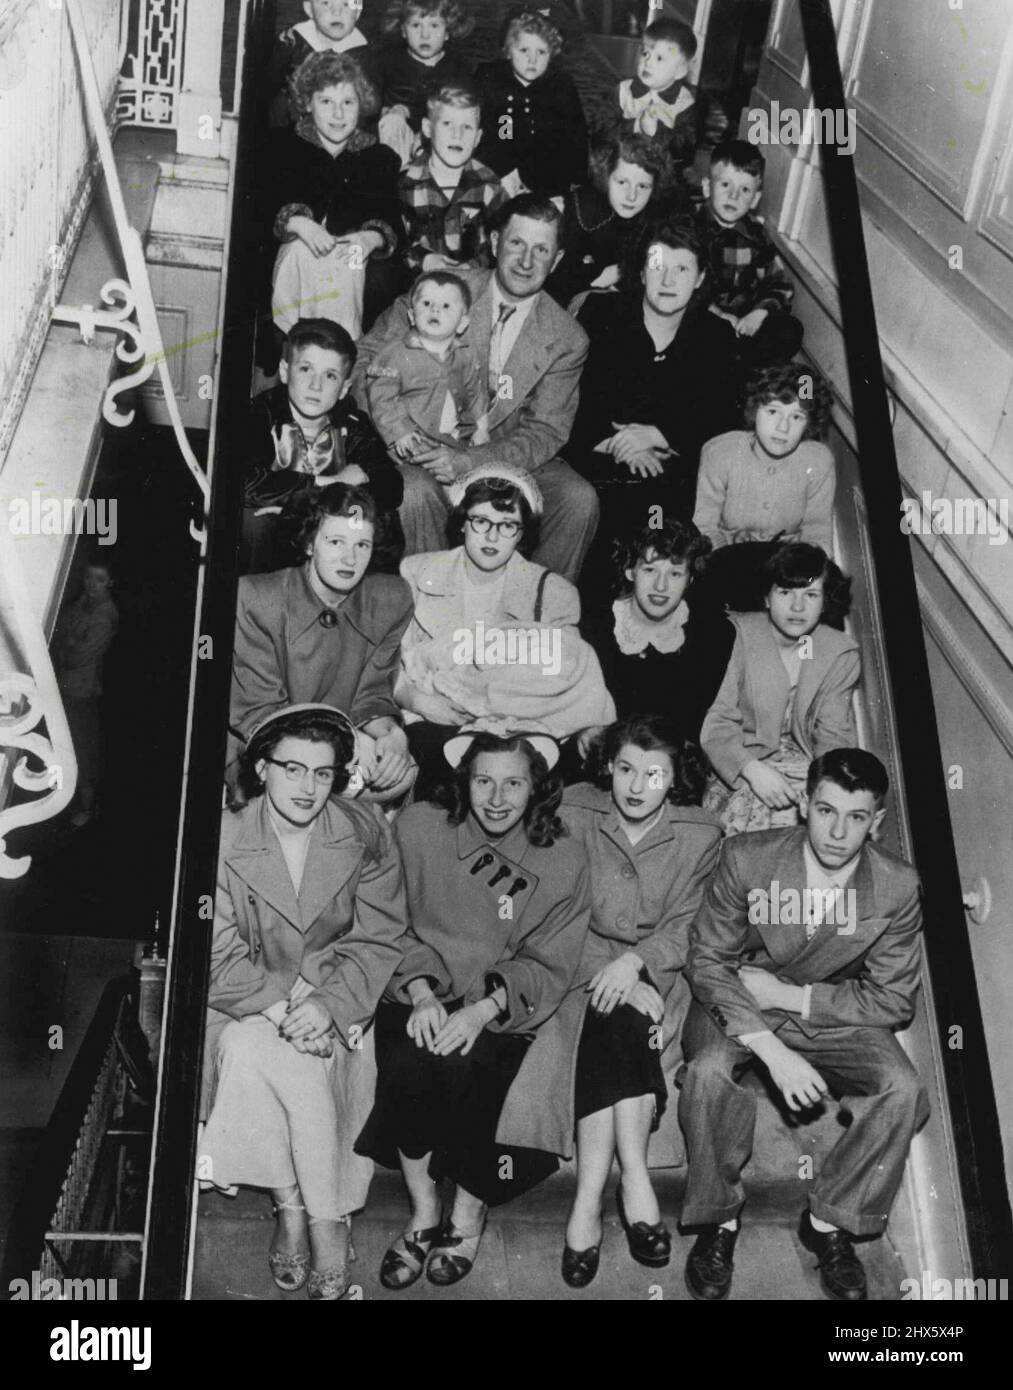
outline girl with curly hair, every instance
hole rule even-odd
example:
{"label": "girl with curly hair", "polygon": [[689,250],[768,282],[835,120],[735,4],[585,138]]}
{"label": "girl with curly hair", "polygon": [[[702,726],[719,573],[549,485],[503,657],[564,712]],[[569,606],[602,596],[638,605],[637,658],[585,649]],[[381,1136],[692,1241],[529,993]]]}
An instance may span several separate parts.
{"label": "girl with curly hair", "polygon": [[804,542],[830,553],[832,546],[832,517],[836,483],[834,456],[823,440],[830,424],[831,392],[820,372],[799,362],[764,368],[750,376],[745,389],[744,428],[713,437],[702,449],[693,521],[718,551],[711,573],[712,581],[732,608],[750,608],[758,569],[781,543]]}
{"label": "girl with curly hair", "polygon": [[563,307],[569,307],[574,298],[587,290],[604,291],[618,288],[622,264],[647,222],[668,213],[689,213],[689,200],[683,184],[677,181],[667,152],[643,135],[626,133],[592,151],[589,163],[590,179],[567,194],[564,210],[564,258],[545,286]]}
{"label": "girl with curly hair", "polygon": [[572,187],[585,180],[587,169],[587,128],[582,106],[573,80],[556,60],[564,42],[557,27],[534,8],[512,10],[505,22],[502,58],[477,67],[474,79],[482,98],[483,136],[475,156],[496,173],[511,197],[525,189],[542,197],[564,198]]}
{"label": "girl with curly hair", "polygon": [[392,0],[385,10],[382,28],[394,41],[378,51],[371,68],[381,97],[380,139],[396,151],[404,168],[420,147],[422,119],[426,116],[426,97],[443,86],[470,83],[471,67],[454,52],[453,43],[471,33],[475,20],[461,0]]}
{"label": "girl with curly hair", "polygon": [[[403,1173],[412,1206],[407,1228],[384,1255],[379,1277],[384,1287],[400,1291],[414,1283],[425,1268],[430,1282],[444,1287],[465,1278],[475,1262],[488,1208],[512,1199],[554,1171],[560,1143],[557,1098],[528,1067],[531,1041],[558,1009],[576,974],[591,911],[587,863],[583,851],[565,835],[557,816],[561,786],[551,772],[559,752],[551,737],[521,731],[502,739],[487,733],[463,734],[448,741],[444,756],[457,773],[432,803],[416,803],[401,814],[393,827],[401,851],[412,920],[402,959],[377,1013],[378,1077],[375,1106],[355,1150]],[[441,1217],[438,1184],[443,1177],[455,1184],[452,1205]]]}
{"label": "girl with curly hair", "polygon": [[[734,633],[722,610],[708,603],[700,580],[705,573],[711,546],[691,523],[668,519],[659,527],[648,526],[618,539],[613,546],[613,580],[616,597],[610,606],[597,605],[585,615],[581,628],[599,656],[605,679],[620,718],[663,710],[669,722],[685,739],[698,740],[703,719],[716,695],[730,655]],[[578,742],[584,749],[599,730],[586,730]]]}
{"label": "girl with curly hair", "polygon": [[272,270],[272,314],[275,327],[284,335],[300,317],[324,317],[339,322],[355,340],[362,333],[367,275],[375,263],[394,257],[404,236],[397,191],[399,160],[367,127],[380,106],[376,90],[356,56],[326,51],[311,54],[294,73],[290,82],[292,104],[298,118],[294,128],[273,132],[264,160],[261,193],[266,242],[272,236],[282,243]]}
{"label": "girl with curly hair", "polygon": [[573,1085],[573,1116],[576,1123],[577,1186],[566,1230],[561,1276],[570,1287],[585,1287],[596,1275],[603,1232],[602,1200],[615,1157],[622,1172],[617,1200],[630,1254],[640,1265],[662,1268],[670,1259],[671,1236],[661,1217],[648,1170],[648,1142],[664,1111],[670,1082],[679,1059],[677,1042],[690,997],[683,976],[689,929],[717,860],[721,836],[719,824],[699,808],[706,773],[700,751],[661,715],[635,715],[606,729],[592,757],[592,780],[566,789],[561,813],[572,838],[585,847],[591,868],[593,911],[577,981],[582,988],[571,992],[558,1014],[554,1031],[562,1044],[559,1071]]}
{"label": "girl with curly hair", "polygon": [[704,808],[719,816],[727,834],[795,825],[810,760],[834,749],[858,744],[852,700],[862,672],[857,641],[841,630],[850,605],[851,582],[821,548],[802,543],[781,546],[763,567],[764,612],[731,614],[736,637],[725,677],[703,724],[700,741],[713,769],[704,799]]}
{"label": "girl with curly hair", "polygon": [[379,811],[338,798],[347,783],[357,735],[344,713],[315,703],[278,710],[253,730],[239,774],[246,804],[223,813],[211,954],[199,1171],[204,1184],[233,1194],[240,1185],[271,1190],[277,1223],[267,1260],[276,1285],[287,1293],[307,1285],[311,1301],[336,1301],[347,1291],[352,1213],[365,1206],[373,1165],[353,1151],[353,1143],[370,1110],[376,1075],[371,1024],[375,1008],[399,961],[408,912],[399,857]]}

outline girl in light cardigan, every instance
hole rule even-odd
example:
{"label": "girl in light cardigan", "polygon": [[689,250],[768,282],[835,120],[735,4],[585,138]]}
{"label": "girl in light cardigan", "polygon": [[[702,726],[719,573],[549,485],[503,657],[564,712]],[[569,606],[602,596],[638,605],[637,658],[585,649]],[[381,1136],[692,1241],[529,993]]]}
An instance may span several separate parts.
{"label": "girl in light cardigan", "polygon": [[806,364],[789,363],[756,371],[746,385],[743,430],[732,430],[710,439],[701,452],[693,521],[711,541],[715,552],[708,577],[711,585],[734,609],[752,607],[746,596],[755,590],[758,571],[779,543],[803,542],[831,552],[836,473],[833,454],[823,441],[830,423],[831,393],[823,377]]}
{"label": "girl in light cardigan", "polygon": [[840,629],[850,605],[850,582],[820,548],[804,544],[782,546],[764,566],[765,612],[731,614],[737,635],[724,681],[703,723],[700,742],[714,770],[704,797],[703,808],[720,817],[727,834],[792,825],[810,760],[832,749],[857,743],[851,696],[861,676],[857,643]]}

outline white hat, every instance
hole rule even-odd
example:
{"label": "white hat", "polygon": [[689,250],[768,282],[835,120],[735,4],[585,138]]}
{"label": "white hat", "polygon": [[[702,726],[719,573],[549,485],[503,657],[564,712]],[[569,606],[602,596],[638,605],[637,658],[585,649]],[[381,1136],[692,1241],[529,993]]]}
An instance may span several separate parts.
{"label": "white hat", "polygon": [[487,463],[474,468],[458,477],[449,489],[449,501],[454,508],[460,505],[469,486],[474,483],[484,479],[500,479],[516,487],[527,500],[534,516],[541,516],[543,509],[543,498],[540,490],[532,475],[510,464]]}
{"label": "white hat", "polygon": [[[559,760],[561,750],[559,744],[552,736],[539,732],[527,732],[523,730],[515,730],[507,734],[494,736],[506,742],[521,738],[543,757],[550,771]],[[464,757],[474,740],[483,730],[461,731],[447,740],[443,745],[443,754],[450,766],[456,769]]]}
{"label": "white hat", "polygon": [[355,744],[357,737],[356,729],[346,715],[336,707],[322,703],[306,702],[288,706],[270,713],[257,723],[246,738],[247,747],[275,722],[293,715],[312,712],[320,716],[321,722],[331,721],[344,733],[350,736]]}

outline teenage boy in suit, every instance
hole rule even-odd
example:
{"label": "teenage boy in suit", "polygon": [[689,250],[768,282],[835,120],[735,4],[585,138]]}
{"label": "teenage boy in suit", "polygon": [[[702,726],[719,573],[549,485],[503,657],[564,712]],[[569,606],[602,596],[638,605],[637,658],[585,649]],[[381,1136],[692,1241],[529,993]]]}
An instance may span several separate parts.
{"label": "teenage boy in suit", "polygon": [[809,766],[802,827],[744,834],[725,840],[717,871],[691,931],[687,973],[694,997],[682,1039],[687,1067],[678,1107],[690,1164],[682,1224],[703,1229],[688,1258],[685,1278],[693,1297],[713,1302],[729,1293],[743,1192],[740,1175],[752,1148],[756,1093],[738,1083],[745,1068],[762,1061],[792,1112],[818,1105],[829,1093],[841,1099],[851,1118],[814,1179],[799,1238],[817,1257],[824,1289],[834,1298],[856,1301],[866,1298],[866,1275],[851,1238],[883,1234],[913,1135],[928,1114],[928,1103],[917,1074],[893,1033],[913,1018],[921,964],[919,881],[915,869],[871,841],[885,816],[888,775],[880,760],[862,749],[846,748],[826,752]]}

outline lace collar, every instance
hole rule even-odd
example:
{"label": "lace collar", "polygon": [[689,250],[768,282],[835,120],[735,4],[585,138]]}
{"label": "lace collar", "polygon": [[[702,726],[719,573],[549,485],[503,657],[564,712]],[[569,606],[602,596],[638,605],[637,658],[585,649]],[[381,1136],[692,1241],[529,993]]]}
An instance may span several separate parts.
{"label": "lace collar", "polygon": [[625,655],[639,655],[644,653],[648,646],[653,646],[658,653],[667,654],[676,652],[683,646],[685,639],[685,625],[689,616],[688,604],[683,599],[675,610],[660,623],[653,623],[641,614],[632,595],[616,600],[613,604],[613,613],[615,618],[614,635],[619,651]]}

